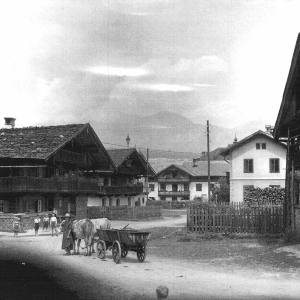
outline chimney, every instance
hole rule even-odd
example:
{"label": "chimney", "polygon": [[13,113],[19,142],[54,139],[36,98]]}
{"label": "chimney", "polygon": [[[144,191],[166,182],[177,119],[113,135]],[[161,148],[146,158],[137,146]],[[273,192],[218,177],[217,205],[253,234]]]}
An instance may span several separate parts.
{"label": "chimney", "polygon": [[265,125],[266,132],[270,134],[272,134],[274,129],[274,126],[269,125]]}
{"label": "chimney", "polygon": [[15,126],[15,121],[16,119],[14,118],[6,117],[4,118],[5,120],[5,124],[6,126],[10,126],[10,128],[14,128]]}

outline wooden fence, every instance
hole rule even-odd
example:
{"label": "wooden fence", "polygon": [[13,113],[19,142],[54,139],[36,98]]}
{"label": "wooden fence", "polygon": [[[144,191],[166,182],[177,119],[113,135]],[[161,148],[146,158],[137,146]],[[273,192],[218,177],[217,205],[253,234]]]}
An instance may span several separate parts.
{"label": "wooden fence", "polygon": [[87,209],[88,218],[92,219],[97,218],[102,218],[104,217],[110,220],[128,220],[149,219],[157,219],[162,217],[162,206],[150,206],[152,207],[142,206],[127,207],[125,206],[89,206]]}
{"label": "wooden fence", "polygon": [[187,212],[187,229],[194,232],[209,232],[246,233],[274,234],[283,232],[283,207],[278,205],[271,206],[271,205],[250,207],[242,204],[228,205],[222,205],[218,204],[210,205],[203,205],[189,206]]}

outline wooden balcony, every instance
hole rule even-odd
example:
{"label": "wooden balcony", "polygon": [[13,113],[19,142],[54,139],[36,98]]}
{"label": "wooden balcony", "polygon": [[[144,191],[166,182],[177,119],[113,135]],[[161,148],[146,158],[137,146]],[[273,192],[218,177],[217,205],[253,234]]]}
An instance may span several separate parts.
{"label": "wooden balcony", "polygon": [[189,197],[190,195],[190,191],[171,191],[161,190],[159,191],[158,192],[158,196],[177,197]]}
{"label": "wooden balcony", "polygon": [[64,179],[60,179],[58,180],[50,178],[28,177],[2,177],[0,180],[0,194],[15,193],[42,192],[40,193],[99,193],[100,190],[98,184],[87,179],[74,180]]}
{"label": "wooden balcony", "polygon": [[137,195],[143,193],[145,190],[143,185],[141,184],[137,185],[123,186],[102,186],[101,188],[101,192],[106,195],[108,196],[117,195]]}
{"label": "wooden balcony", "polygon": [[190,181],[190,179],[188,178],[177,178],[165,177],[163,178],[158,178],[158,182],[161,183],[189,183]]}

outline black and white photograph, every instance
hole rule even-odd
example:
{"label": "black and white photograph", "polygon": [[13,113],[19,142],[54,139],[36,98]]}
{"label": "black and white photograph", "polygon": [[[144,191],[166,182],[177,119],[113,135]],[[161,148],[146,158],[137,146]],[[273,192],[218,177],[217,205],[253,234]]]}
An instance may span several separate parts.
{"label": "black and white photograph", "polygon": [[297,300],[300,295],[300,0],[13,0],[0,3],[0,94],[1,98],[0,123],[0,300],[197,300]]}

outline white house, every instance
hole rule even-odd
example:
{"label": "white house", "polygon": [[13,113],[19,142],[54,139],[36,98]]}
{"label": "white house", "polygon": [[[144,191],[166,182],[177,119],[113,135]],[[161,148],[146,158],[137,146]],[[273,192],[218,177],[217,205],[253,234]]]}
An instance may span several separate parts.
{"label": "white house", "polygon": [[[158,200],[174,201],[184,199],[190,200],[198,197],[207,198],[208,194],[208,163],[205,161],[199,161],[195,163],[191,162],[186,162],[182,165],[173,164],[158,172],[157,176],[149,181],[149,196]],[[211,188],[221,178],[226,178],[229,167],[228,163],[224,161],[212,161],[210,164],[210,170]]]}
{"label": "white house", "polygon": [[261,188],[272,187],[285,188],[286,145],[273,139],[272,135],[268,132],[258,131],[253,134],[237,142],[236,138],[233,144],[228,146],[226,150],[222,152],[222,155],[227,157],[230,162],[230,202],[243,202],[245,190],[248,187],[257,187]]}

